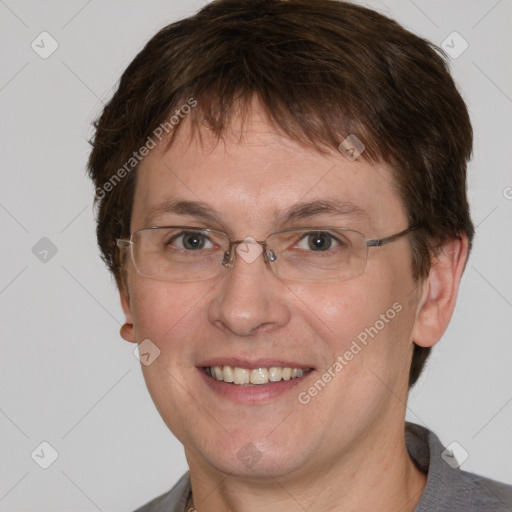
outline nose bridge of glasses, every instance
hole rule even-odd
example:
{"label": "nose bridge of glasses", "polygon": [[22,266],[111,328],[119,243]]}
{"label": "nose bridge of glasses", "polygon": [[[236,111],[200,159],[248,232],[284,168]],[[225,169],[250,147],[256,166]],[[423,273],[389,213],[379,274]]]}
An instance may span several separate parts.
{"label": "nose bridge of glasses", "polygon": [[264,260],[268,265],[269,261],[275,261],[275,256],[272,251],[268,250],[266,241],[258,241],[251,237],[246,237],[245,239],[241,240],[230,241],[228,250],[225,252],[222,264],[228,268],[234,268],[235,252],[247,263],[253,263],[259,256],[262,252]]}

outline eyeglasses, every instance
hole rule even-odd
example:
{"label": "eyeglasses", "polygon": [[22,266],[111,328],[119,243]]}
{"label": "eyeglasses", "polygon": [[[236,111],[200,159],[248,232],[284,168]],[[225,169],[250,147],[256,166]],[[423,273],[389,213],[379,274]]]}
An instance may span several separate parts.
{"label": "eyeglasses", "polygon": [[201,281],[215,277],[224,269],[232,269],[236,252],[232,249],[237,246],[236,253],[247,262],[252,263],[262,252],[265,263],[274,274],[285,280],[316,282],[341,281],[351,279],[363,273],[366,266],[369,247],[378,247],[396,240],[419,227],[414,226],[388,237],[369,240],[360,232],[340,227],[294,228],[272,233],[263,242],[250,239],[231,241],[226,233],[212,229],[187,226],[147,227],[132,233],[129,239],[117,239],[117,245],[120,249],[129,248],[135,269],[143,276],[167,282]]}

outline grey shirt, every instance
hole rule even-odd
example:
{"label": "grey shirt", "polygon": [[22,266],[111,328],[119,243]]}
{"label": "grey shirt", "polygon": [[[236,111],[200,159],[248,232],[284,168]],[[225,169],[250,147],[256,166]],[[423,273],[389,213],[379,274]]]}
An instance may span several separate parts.
{"label": "grey shirt", "polygon": [[[452,467],[441,456],[445,448],[435,434],[424,427],[410,422],[405,422],[405,439],[408,452],[411,457],[420,470],[427,474],[427,483],[420,500],[413,512],[512,512],[512,486]],[[189,476],[187,472],[170,491],[139,508],[134,512],[185,512],[185,506],[191,490]]]}

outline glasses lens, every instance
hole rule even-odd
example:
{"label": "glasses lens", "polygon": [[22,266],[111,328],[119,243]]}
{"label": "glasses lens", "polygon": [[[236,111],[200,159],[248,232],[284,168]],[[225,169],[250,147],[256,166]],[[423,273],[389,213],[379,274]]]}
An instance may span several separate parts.
{"label": "glasses lens", "polygon": [[285,231],[271,235],[267,241],[269,249],[273,251],[276,257],[274,262],[270,262],[275,272],[280,278],[301,281],[337,281],[350,279],[359,275],[364,271],[367,257],[367,247],[365,239],[361,233],[348,230],[324,228],[309,230],[293,230]]}
{"label": "glasses lens", "polygon": [[140,274],[157,279],[167,281],[195,281],[207,279],[216,275],[221,271],[223,257],[229,246],[229,241],[226,235],[219,232],[182,227],[159,227],[146,229],[135,232],[132,239],[134,264]]}

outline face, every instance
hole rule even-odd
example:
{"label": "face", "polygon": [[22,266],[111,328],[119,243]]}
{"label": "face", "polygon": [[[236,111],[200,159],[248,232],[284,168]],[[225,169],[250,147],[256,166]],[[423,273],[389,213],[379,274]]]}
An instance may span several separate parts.
{"label": "face", "polygon": [[[336,282],[303,282],[282,280],[270,271],[261,255],[250,264],[237,254],[231,271],[219,266],[219,275],[199,282],[164,282],[139,275],[128,258],[128,293],[121,298],[130,327],[124,338],[139,342],[148,339],[161,351],[155,362],[142,368],[149,391],[164,421],[185,447],[189,465],[244,476],[272,475],[286,477],[305,475],[365,449],[388,430],[402,428],[412,348],[412,333],[417,313],[418,293],[411,276],[410,242],[406,236],[384,246],[369,248],[365,271],[353,279]],[[265,239],[271,232],[298,227],[340,226],[359,231],[369,239],[388,236],[408,228],[405,211],[392,183],[391,170],[383,164],[371,165],[359,158],[352,162],[336,151],[323,155],[280,136],[265,119],[256,105],[240,140],[237,122],[219,143],[214,143],[206,129],[201,133],[202,141],[190,134],[186,119],[169,151],[159,145],[143,160],[138,171],[131,224],[131,232],[151,226],[187,225],[224,231],[232,240]],[[248,369],[276,367],[308,370],[302,377],[263,384],[245,385],[216,381],[204,368],[217,365]],[[154,213],[156,206],[169,200],[206,203],[215,216],[208,218],[184,210]],[[299,204],[328,200],[344,206],[345,212],[314,211],[285,220],[284,213]]]}

